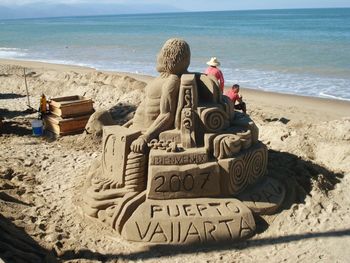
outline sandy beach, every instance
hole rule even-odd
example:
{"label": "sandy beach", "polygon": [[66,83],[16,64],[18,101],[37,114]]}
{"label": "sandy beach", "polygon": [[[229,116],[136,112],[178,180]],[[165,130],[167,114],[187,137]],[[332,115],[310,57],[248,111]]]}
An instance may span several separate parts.
{"label": "sandy beach", "polygon": [[84,215],[79,205],[82,190],[90,164],[101,157],[102,147],[99,139],[86,134],[71,135],[57,138],[32,136],[30,121],[38,116],[28,111],[26,91],[23,74],[23,66],[26,70],[30,104],[34,108],[38,108],[41,93],[50,98],[68,95],[84,95],[93,99],[95,110],[109,110],[116,124],[122,124],[130,119],[143,97],[146,84],[152,77],[133,74],[98,71],[90,68],[26,61],[2,60],[0,62],[0,117],[4,118],[0,132],[0,261],[11,262],[54,262],[58,261],[79,262],[185,262],[348,262],[350,255],[350,196],[350,102],[346,101],[296,96],[255,90],[242,86],[241,92],[247,105],[247,112],[259,127],[261,139],[269,148],[268,172],[282,181],[289,188],[283,209],[273,216],[264,216],[258,224],[257,234],[252,238],[241,243],[199,247],[147,247],[141,244],[128,243],[105,225]]}

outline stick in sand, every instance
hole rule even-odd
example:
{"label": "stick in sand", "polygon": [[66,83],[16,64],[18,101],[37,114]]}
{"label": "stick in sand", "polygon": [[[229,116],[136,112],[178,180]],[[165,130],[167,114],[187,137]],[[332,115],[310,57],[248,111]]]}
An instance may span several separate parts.
{"label": "stick in sand", "polygon": [[35,108],[31,107],[30,103],[29,94],[27,83],[26,76],[25,68],[23,68],[24,77],[26,90],[27,96],[27,106],[28,106],[30,110],[35,110],[33,109]]}

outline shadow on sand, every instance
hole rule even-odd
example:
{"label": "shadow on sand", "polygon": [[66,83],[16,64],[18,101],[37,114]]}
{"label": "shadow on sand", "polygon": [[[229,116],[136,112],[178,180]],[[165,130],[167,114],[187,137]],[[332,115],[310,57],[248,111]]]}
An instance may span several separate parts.
{"label": "shadow on sand", "polygon": [[14,135],[23,136],[30,135],[32,134],[32,130],[30,126],[29,121],[20,121],[22,122],[16,121],[4,121],[0,130],[0,136],[3,135]]}
{"label": "shadow on sand", "polygon": [[19,94],[13,93],[0,93],[0,100],[5,99],[13,99],[26,97],[26,95]]}
{"label": "shadow on sand", "polygon": [[181,254],[204,253],[213,251],[240,250],[247,248],[260,247],[288,243],[308,239],[338,237],[350,236],[350,229],[345,229],[343,230],[331,231],[314,233],[310,233],[290,235],[273,238],[252,239],[239,243],[217,243],[213,245],[202,245],[182,246],[160,245],[149,247],[148,251],[137,252],[129,254],[102,254],[97,252],[93,252],[89,250],[67,251],[60,258],[65,260],[84,259],[104,261],[111,260],[139,260],[154,259],[164,257],[169,257]]}
{"label": "shadow on sand", "polygon": [[339,183],[344,176],[342,173],[335,173],[324,167],[310,161],[301,159],[303,158],[287,152],[281,152],[273,150],[269,150],[268,165],[268,175],[275,178],[284,183],[287,191],[286,195],[287,197],[284,202],[282,209],[289,209],[294,203],[303,203],[307,195],[309,195],[313,187],[316,187],[325,194],[334,189],[335,185]]}
{"label": "shadow on sand", "polygon": [[111,116],[116,122],[117,123],[115,124],[122,125],[127,122],[127,121],[133,117],[134,113],[136,110],[136,106],[132,104],[128,103],[118,103],[118,104],[109,109]]}
{"label": "shadow on sand", "polygon": [[40,246],[39,244],[26,233],[24,229],[18,227],[0,213],[0,259],[6,262],[31,262],[35,263],[42,262],[58,262],[53,255],[53,253]]}
{"label": "shadow on sand", "polygon": [[0,116],[6,119],[9,119],[21,116],[24,116],[35,113],[36,111],[31,108],[27,108],[26,110],[18,111],[19,110],[9,111],[8,109],[0,108]]}

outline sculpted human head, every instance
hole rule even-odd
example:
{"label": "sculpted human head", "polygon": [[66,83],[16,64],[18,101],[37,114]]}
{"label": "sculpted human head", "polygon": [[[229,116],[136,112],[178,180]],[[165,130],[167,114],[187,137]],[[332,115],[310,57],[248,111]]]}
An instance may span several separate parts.
{"label": "sculpted human head", "polygon": [[157,71],[161,73],[166,73],[179,75],[180,74],[186,73],[190,63],[190,58],[191,54],[190,52],[190,48],[187,42],[181,39],[173,38],[166,41],[159,53],[157,57]]}

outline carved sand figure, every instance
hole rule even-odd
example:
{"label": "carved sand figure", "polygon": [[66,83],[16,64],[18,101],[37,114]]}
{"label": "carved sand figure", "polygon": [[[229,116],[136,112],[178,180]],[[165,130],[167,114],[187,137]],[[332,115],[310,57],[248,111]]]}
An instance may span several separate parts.
{"label": "carved sand figure", "polygon": [[103,130],[103,159],[91,167],[90,175],[84,195],[84,212],[108,224],[128,240],[155,243],[186,244],[197,242],[201,243],[243,239],[255,234],[255,224],[253,213],[264,214],[274,213],[282,203],[285,193],[283,185],[276,180],[266,176],[267,158],[267,147],[258,140],[259,130],[248,115],[234,111],[234,105],[223,96],[216,80],[199,73],[192,74],[187,71],[190,61],[190,49],[188,44],[180,39],[170,39],[165,43],[158,56],[157,69],[160,75],[147,85],[145,100],[140,104],[132,121],[123,126],[105,126]]}

